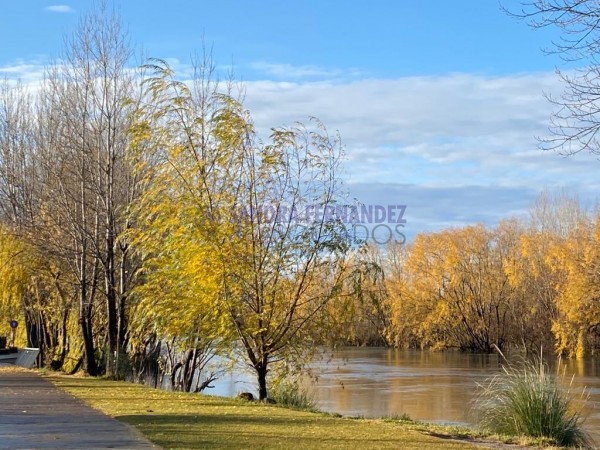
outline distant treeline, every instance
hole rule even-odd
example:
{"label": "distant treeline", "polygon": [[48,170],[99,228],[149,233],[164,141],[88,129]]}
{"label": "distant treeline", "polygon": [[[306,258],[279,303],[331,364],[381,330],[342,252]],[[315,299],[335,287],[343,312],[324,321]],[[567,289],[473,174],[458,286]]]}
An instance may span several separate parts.
{"label": "distant treeline", "polygon": [[494,348],[549,349],[563,355],[580,357],[594,354],[600,347],[600,215],[582,209],[575,196],[561,192],[554,194],[543,193],[532,207],[529,220],[508,219],[493,227],[478,225],[420,234],[410,244],[367,248],[362,251],[363,269],[346,288],[351,294],[345,303],[339,303],[337,314],[348,313],[348,320],[340,330],[342,341],[358,345],[385,345],[416,348],[444,349],[452,348],[464,351],[491,352]]}

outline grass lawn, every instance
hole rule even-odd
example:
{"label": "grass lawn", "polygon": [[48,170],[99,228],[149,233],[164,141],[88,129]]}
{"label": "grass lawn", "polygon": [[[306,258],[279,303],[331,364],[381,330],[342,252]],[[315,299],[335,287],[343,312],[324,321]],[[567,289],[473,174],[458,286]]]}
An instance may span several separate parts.
{"label": "grass lawn", "polygon": [[105,413],[138,428],[147,438],[163,448],[185,448],[258,449],[277,448],[298,450],[305,449],[344,449],[359,450],[392,448],[397,449],[471,449],[480,448],[467,443],[447,439],[453,436],[436,437],[427,434],[427,427],[420,429],[418,424],[396,420],[345,419],[325,414],[292,410],[280,407],[246,402],[241,400],[203,395],[168,392],[130,383],[109,381],[101,379],[60,376],[53,375],[46,377],[61,388],[80,398],[87,403]]}

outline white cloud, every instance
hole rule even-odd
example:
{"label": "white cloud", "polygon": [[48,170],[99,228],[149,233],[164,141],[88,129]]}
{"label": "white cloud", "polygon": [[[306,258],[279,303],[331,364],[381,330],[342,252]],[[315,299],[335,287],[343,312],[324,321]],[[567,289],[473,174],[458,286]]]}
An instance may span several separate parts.
{"label": "white cloud", "polygon": [[360,71],[356,69],[345,70],[337,69],[329,69],[312,65],[296,65],[281,63],[269,63],[262,61],[250,63],[249,67],[260,74],[265,75],[270,78],[289,80],[306,79],[308,78],[312,79],[317,78],[322,79],[341,78],[345,79],[354,78],[360,75]]}
{"label": "white cloud", "polygon": [[503,131],[511,130],[511,134],[525,128],[530,129],[535,122],[545,123],[548,115],[548,104],[542,96],[543,91],[556,91],[556,83],[553,74],[526,75],[502,78],[492,78],[461,74],[442,77],[410,77],[394,79],[370,79],[339,83],[328,81],[309,83],[297,83],[266,81],[248,82],[248,100],[260,116],[267,113],[285,121],[301,116],[316,115],[325,120],[329,125],[343,130],[343,136],[371,145],[406,144],[418,144],[434,139],[459,139],[493,135],[500,127]]}
{"label": "white cloud", "polygon": [[[268,80],[244,82],[247,107],[251,110],[257,129],[265,136],[273,126],[286,125],[317,115],[331,130],[339,130],[345,145],[348,160],[345,168],[350,194],[366,204],[407,204],[407,234],[476,222],[494,223],[505,217],[524,214],[527,207],[544,188],[565,187],[578,193],[583,202],[593,204],[600,187],[597,177],[600,161],[592,155],[580,154],[567,158],[537,149],[536,136],[545,134],[552,107],[543,96],[543,92],[558,94],[562,87],[552,72],[495,77],[461,74],[432,77],[411,77],[391,79],[374,79],[307,81],[287,79],[279,81]],[[0,67],[0,77],[20,78],[25,85],[36,88],[43,76],[44,66],[40,61],[17,61],[10,66]],[[177,74],[190,77],[194,71],[191,65],[169,59]]]}
{"label": "white cloud", "polygon": [[44,77],[45,65],[43,61],[39,60],[32,60],[28,61],[24,60],[18,60],[9,65],[0,66],[0,78],[13,82],[19,81],[24,86],[34,91],[38,89]]}
{"label": "white cloud", "polygon": [[67,5],[66,5],[60,4],[62,5],[51,5],[44,8],[46,11],[58,13],[71,13],[75,12],[74,9]]}
{"label": "white cloud", "polygon": [[592,155],[580,154],[567,158],[537,149],[536,136],[545,135],[552,108],[542,93],[559,93],[562,87],[552,72],[494,77],[469,74],[450,74],[445,76],[310,82],[258,81],[246,83],[246,104],[252,112],[258,129],[267,132],[271,127],[317,116],[332,130],[339,130],[346,147],[348,161],[345,167],[353,196],[368,198],[371,203],[401,202],[415,213],[410,220],[421,229],[438,229],[445,226],[476,222],[496,223],[502,217],[522,214],[540,191],[547,187],[563,186],[578,193],[583,201],[591,202],[597,197],[597,171],[600,161]]}

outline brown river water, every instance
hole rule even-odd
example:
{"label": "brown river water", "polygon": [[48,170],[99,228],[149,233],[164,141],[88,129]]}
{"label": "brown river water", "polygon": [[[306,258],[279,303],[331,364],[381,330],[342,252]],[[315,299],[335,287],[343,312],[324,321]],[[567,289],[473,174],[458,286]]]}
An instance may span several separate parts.
{"label": "brown river water", "polygon": [[[407,414],[413,419],[449,424],[469,424],[475,421],[471,405],[478,392],[477,385],[501,371],[501,360],[498,354],[469,354],[454,352],[435,352],[378,348],[344,348],[328,353],[313,365],[316,381],[311,381],[310,385],[319,409],[349,416],[377,417]],[[585,427],[592,435],[596,442],[600,443],[600,359],[562,361],[566,365],[565,380],[571,382],[571,389],[579,399],[582,388],[586,388],[587,399],[585,409],[587,416]],[[256,388],[251,375],[241,372],[226,375],[215,383],[215,388],[206,392],[213,395],[233,396],[242,391],[256,392]]]}

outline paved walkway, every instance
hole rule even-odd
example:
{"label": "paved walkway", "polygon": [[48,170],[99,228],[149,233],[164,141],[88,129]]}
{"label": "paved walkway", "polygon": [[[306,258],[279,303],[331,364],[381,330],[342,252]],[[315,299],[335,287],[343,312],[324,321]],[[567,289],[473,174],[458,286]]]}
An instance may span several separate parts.
{"label": "paved walkway", "polygon": [[133,449],[149,449],[156,448],[132,427],[107,416],[93,409],[71,395],[58,389],[52,384],[33,372],[0,371],[0,448],[13,449],[103,449],[110,448]]}

